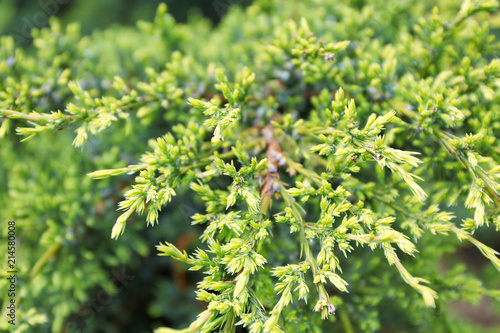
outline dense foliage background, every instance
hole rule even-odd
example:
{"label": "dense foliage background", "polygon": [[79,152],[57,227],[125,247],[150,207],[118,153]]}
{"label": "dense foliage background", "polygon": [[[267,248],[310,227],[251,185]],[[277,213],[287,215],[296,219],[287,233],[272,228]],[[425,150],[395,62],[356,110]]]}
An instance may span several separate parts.
{"label": "dense foliage background", "polygon": [[0,3],[0,35],[15,35],[20,41],[24,42],[29,39],[29,32],[32,27],[41,28],[48,26],[48,17],[55,16],[59,18],[63,24],[79,22],[83,33],[88,34],[97,29],[109,28],[114,25],[127,25],[132,26],[139,20],[150,20],[158,5],[163,2],[169,6],[169,13],[179,22],[186,22],[189,15],[200,14],[216,24],[233,5],[246,6],[250,4],[251,0],[234,0],[200,1],[193,0],[179,1],[172,0],[168,1],[152,0],[141,1],[123,0],[109,0],[103,1],[91,0],[87,1],[81,0],[47,0],[37,1],[15,0],[5,0]]}
{"label": "dense foliage background", "polygon": [[[19,312],[17,332],[149,332],[159,327],[186,328],[207,305],[195,299],[196,284],[204,275],[189,270],[187,265],[158,257],[154,246],[166,241],[189,253],[206,246],[198,240],[206,229],[203,224],[191,225],[193,213],[205,214],[205,204],[187,187],[176,188],[177,195],[160,211],[155,228],[144,228],[147,214],[130,216],[125,233],[116,241],[109,238],[123,194],[134,184],[134,177],[126,172],[97,181],[87,176],[91,171],[135,166],[146,151],[155,151],[156,139],[171,131],[201,150],[209,144],[212,131],[186,124],[196,118],[203,125],[207,107],[188,100],[190,96],[204,101],[221,95],[214,85],[223,81],[215,68],[223,68],[230,82],[242,82],[258,69],[254,100],[244,100],[251,113],[240,121],[249,129],[243,134],[229,127],[225,143],[243,140],[264,147],[255,134],[269,120],[279,129],[285,154],[298,157],[308,168],[325,167],[329,159],[308,161],[311,145],[293,146],[308,135],[308,126],[322,123],[325,109],[345,106],[338,89],[343,88],[347,97],[355,99],[362,125],[372,112],[380,116],[396,108],[399,118],[383,132],[391,145],[399,149],[422,152],[425,168],[416,174],[429,182],[421,184],[434,201],[421,204],[411,196],[411,191],[381,171],[364,171],[358,183],[347,183],[371,210],[398,215],[397,230],[418,230],[399,211],[377,201],[397,199],[391,188],[400,190],[404,211],[433,219],[439,209],[453,213],[457,227],[474,216],[474,209],[464,207],[471,183],[467,172],[433,140],[433,130],[442,129],[463,137],[481,132],[483,137],[452,143],[473,146],[469,163],[498,164],[500,156],[496,150],[500,115],[500,69],[492,64],[500,49],[490,35],[500,36],[500,22],[495,1],[473,1],[480,13],[466,20],[465,27],[447,35],[444,28],[459,17],[461,2],[443,0],[438,2],[440,13],[433,9],[435,1],[255,1],[209,1],[194,9],[194,1],[170,2],[167,13],[154,1],[73,1],[51,7],[58,18],[44,23],[43,6],[36,2],[2,1],[0,7],[0,73],[0,108],[26,113],[65,110],[74,102],[74,115],[96,109],[119,109],[118,116],[100,119],[98,134],[88,125],[86,135],[74,134],[80,123],[45,126],[26,135],[49,132],[21,143],[15,129],[30,126],[20,115],[2,119],[0,130],[0,221],[16,220],[18,227]],[[431,280],[429,286],[439,292],[436,308],[426,308],[419,294],[405,284],[396,269],[384,263],[382,249],[374,256],[368,247],[341,259],[350,294],[329,291],[339,313],[322,323],[318,315],[298,300],[296,308],[285,316],[291,331],[325,331],[444,332],[497,332],[500,327],[499,276],[493,265],[472,244],[429,232],[418,240],[417,260],[400,255],[410,273]],[[297,240],[280,224],[273,231],[278,240],[265,248],[273,265],[298,262]],[[495,249],[500,249],[495,210],[487,207],[488,226],[469,227],[475,238]],[[307,204],[307,218],[321,214],[318,197]],[[281,171],[284,183],[300,192],[292,173]],[[373,169],[361,152],[347,160]],[[214,186],[221,189],[231,186],[231,179],[222,177]],[[430,104],[443,109],[443,117],[429,114]],[[273,286],[270,272],[255,284]],[[287,205],[273,196],[274,214]],[[333,139],[316,136],[316,145],[329,144]],[[264,297],[269,304],[277,300],[272,289]],[[131,104],[132,87],[141,93]],[[338,42],[331,52],[320,47]],[[26,32],[31,23],[36,28],[29,37]],[[244,146],[251,156],[258,148]],[[375,195],[371,192],[375,183],[380,187]],[[415,111],[421,117],[411,123]],[[339,128],[349,125],[338,119]],[[132,115],[122,117],[122,108]],[[223,155],[228,147],[217,147]],[[332,180],[336,186],[345,180]],[[300,118],[308,121],[302,128]]]}

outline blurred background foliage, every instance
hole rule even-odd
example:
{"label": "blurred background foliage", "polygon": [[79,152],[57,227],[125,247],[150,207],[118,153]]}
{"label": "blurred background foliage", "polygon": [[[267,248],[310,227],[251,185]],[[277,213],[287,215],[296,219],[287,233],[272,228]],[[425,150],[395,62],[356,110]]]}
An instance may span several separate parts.
{"label": "blurred background foliage", "polygon": [[29,26],[40,28],[47,26],[47,14],[59,17],[62,23],[66,24],[77,21],[81,24],[81,29],[84,34],[90,33],[96,29],[104,29],[116,24],[125,25],[134,25],[139,20],[151,21],[158,5],[163,2],[168,5],[170,14],[179,22],[186,22],[189,16],[203,16],[208,18],[212,23],[217,24],[230,6],[234,5],[245,6],[251,3],[251,0],[216,0],[210,1],[188,0],[181,1],[175,0],[162,1],[158,0],[145,0],[141,1],[125,0],[40,0],[33,1],[26,0],[1,0],[0,5],[0,35],[10,34],[23,36]]}

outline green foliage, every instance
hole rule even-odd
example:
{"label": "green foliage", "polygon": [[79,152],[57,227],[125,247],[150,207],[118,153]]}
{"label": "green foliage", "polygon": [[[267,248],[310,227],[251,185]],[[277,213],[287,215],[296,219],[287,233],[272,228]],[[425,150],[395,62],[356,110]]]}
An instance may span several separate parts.
{"label": "green foliage", "polygon": [[[170,234],[156,248],[161,256],[168,256],[200,274],[195,297],[207,305],[192,323],[180,323],[185,329],[157,328],[155,332],[235,332],[240,325],[248,332],[410,331],[467,332],[481,326],[457,320],[450,304],[460,301],[476,304],[485,297],[500,299],[500,259],[484,232],[498,236],[500,225],[500,131],[500,47],[489,30],[498,34],[500,27],[496,0],[440,1],[437,8],[432,1],[346,1],[342,2],[259,0],[245,10],[234,7],[214,30],[203,20],[178,25],[161,4],[153,22],[139,22],[137,30],[117,28],[82,37],[76,24],[63,29],[55,19],[50,28],[34,31],[33,49],[17,48],[10,37],[0,39],[0,107],[3,171],[10,178],[4,189],[15,203],[5,211],[37,235],[22,235],[33,249],[19,268],[29,291],[41,296],[52,295],[47,301],[55,310],[35,309],[37,302],[24,295],[20,307],[22,321],[33,325],[51,316],[53,331],[62,331],[66,319],[87,299],[93,286],[101,285],[112,293],[114,285],[106,281],[105,269],[146,255],[149,246],[138,232],[142,225],[172,228],[183,219],[161,210],[175,200],[182,202],[195,195],[195,211],[188,214],[192,225],[201,225],[197,250],[181,248]],[[67,170],[52,177],[57,161],[67,155],[67,142],[53,149],[46,138],[65,128],[75,129],[73,144],[81,155],[69,163]],[[470,272],[456,257],[467,243],[466,251],[480,253],[497,271],[493,273]],[[97,191],[120,193],[124,200],[102,200]],[[123,210],[120,216],[91,207],[104,204]],[[14,131],[30,140],[17,152]],[[133,183],[118,187],[111,176],[128,181],[134,173]],[[114,242],[102,239],[102,229],[110,230]],[[46,152],[30,160],[29,153],[42,147]],[[94,140],[98,140],[98,151],[84,150]],[[38,248],[47,248],[48,254],[37,260]],[[48,260],[61,250],[57,263]],[[86,244],[87,233],[92,233],[92,244]],[[58,279],[66,279],[61,290]],[[17,205],[28,202],[30,209]]]}

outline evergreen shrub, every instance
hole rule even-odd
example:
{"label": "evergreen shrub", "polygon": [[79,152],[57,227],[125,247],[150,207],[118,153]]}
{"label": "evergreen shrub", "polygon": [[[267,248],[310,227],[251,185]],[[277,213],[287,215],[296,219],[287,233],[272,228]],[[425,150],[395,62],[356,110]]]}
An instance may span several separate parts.
{"label": "evergreen shrub", "polygon": [[[183,332],[445,332],[496,331],[500,327],[469,319],[455,304],[486,302],[489,313],[500,312],[499,256],[500,200],[500,44],[494,39],[500,32],[497,0],[432,1],[428,0],[305,1],[257,0],[245,9],[232,5],[218,26],[196,15],[179,25],[161,4],[152,22],[139,21],[136,28],[118,26],[82,37],[77,23],[64,27],[54,18],[48,28],[33,30],[33,45],[18,47],[10,36],[0,38],[1,192],[2,221],[15,220],[18,226],[18,321],[14,332],[63,332],[120,331],[102,312],[135,318],[124,302],[98,308],[89,303],[101,289],[111,298],[138,289],[148,306],[149,326],[128,326],[128,331]],[[196,293],[178,294],[179,282],[158,280],[159,267],[169,267],[196,289]],[[111,278],[123,267],[133,268],[140,285],[121,285]],[[1,329],[13,329],[2,318]],[[171,259],[150,256],[151,252]]]}

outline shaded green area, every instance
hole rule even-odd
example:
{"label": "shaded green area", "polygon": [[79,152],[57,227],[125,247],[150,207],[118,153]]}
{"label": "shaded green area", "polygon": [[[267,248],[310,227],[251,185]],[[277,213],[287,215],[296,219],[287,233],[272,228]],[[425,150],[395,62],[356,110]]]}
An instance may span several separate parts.
{"label": "shaded green area", "polygon": [[83,33],[88,34],[94,30],[107,28],[115,24],[126,25],[134,25],[139,20],[151,20],[158,5],[163,2],[169,6],[169,12],[180,22],[186,22],[189,16],[195,14],[209,18],[214,24],[218,23],[231,6],[245,6],[251,3],[251,0],[221,0],[207,1],[187,0],[183,1],[171,0],[167,1],[153,0],[138,1],[128,0],[88,0],[38,0],[34,1],[24,0],[5,0],[0,3],[0,35],[8,34],[15,36],[19,40],[26,41],[30,39],[29,33],[32,28],[42,28],[48,26],[48,18],[53,15],[60,18],[62,23],[66,24],[77,21],[81,24]]}

